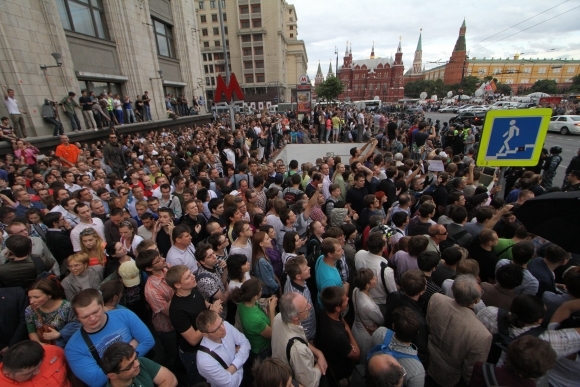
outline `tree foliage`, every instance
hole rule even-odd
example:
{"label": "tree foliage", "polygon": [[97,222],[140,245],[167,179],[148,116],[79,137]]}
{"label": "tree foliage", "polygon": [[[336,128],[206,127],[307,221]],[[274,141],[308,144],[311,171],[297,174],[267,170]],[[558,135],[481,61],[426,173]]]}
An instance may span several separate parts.
{"label": "tree foliage", "polygon": [[499,82],[496,82],[496,91],[505,95],[511,95],[509,94],[513,91],[511,87],[507,84]]}
{"label": "tree foliage", "polygon": [[577,75],[572,78],[572,84],[569,89],[568,91],[572,93],[580,93],[580,75]]}
{"label": "tree foliage", "polygon": [[443,98],[450,90],[456,95],[461,88],[463,91],[462,95],[472,95],[481,84],[481,80],[474,76],[468,76],[464,78],[462,83],[450,85],[445,85],[442,79],[432,80],[419,80],[405,84],[405,96],[413,98],[418,98],[422,92],[426,92],[429,97],[436,94],[439,98]]}
{"label": "tree foliage", "polygon": [[340,79],[334,76],[329,76],[325,81],[318,85],[315,89],[317,95],[320,100],[332,101],[337,99],[339,95],[343,93],[344,89],[344,83],[341,82]]}
{"label": "tree foliage", "polygon": [[532,92],[542,92],[550,94],[557,94],[558,92],[558,87],[556,81],[547,79],[543,79],[535,82],[532,86],[530,90]]}

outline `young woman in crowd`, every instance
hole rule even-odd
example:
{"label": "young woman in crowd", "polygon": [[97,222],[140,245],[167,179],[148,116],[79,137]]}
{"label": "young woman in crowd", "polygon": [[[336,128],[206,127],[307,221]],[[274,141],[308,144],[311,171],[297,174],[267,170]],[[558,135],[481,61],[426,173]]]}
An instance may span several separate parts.
{"label": "young woman in crowd", "polygon": [[266,249],[266,253],[274,270],[274,274],[275,274],[277,278],[280,278],[283,272],[283,263],[281,257],[282,253],[280,248],[277,246],[276,232],[273,226],[267,224],[260,227],[260,231],[267,233],[271,241],[272,246]]}
{"label": "young woman in crowd", "polygon": [[121,236],[120,242],[127,250],[128,254],[134,257],[136,256],[135,252],[136,248],[143,240],[142,236],[135,235],[135,231],[131,222],[127,221],[124,221],[119,224],[119,232]]}
{"label": "young woman in crowd", "polygon": [[268,297],[280,292],[280,286],[278,278],[275,275],[273,267],[267,254],[266,253],[266,249],[272,247],[272,240],[265,231],[257,231],[252,238],[252,254],[253,274],[264,283],[262,297]]}
{"label": "young woman in crowd", "polygon": [[86,253],[80,252],[72,255],[67,259],[70,272],[70,274],[62,280],[62,285],[67,299],[72,300],[74,296],[81,290],[89,288],[98,288],[103,279],[103,271],[104,269],[102,265],[89,266],[90,258]]}
{"label": "young woman in crowd", "polygon": [[95,230],[94,228],[87,228],[80,232],[81,252],[86,254],[89,258],[89,266],[99,265],[104,267],[107,262],[107,257],[105,253],[105,243],[100,236]]}

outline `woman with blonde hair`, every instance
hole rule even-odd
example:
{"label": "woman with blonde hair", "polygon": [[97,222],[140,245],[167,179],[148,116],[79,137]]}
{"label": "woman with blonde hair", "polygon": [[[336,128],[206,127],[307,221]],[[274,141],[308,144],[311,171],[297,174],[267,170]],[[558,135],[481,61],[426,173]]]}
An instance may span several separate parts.
{"label": "woman with blonde hair", "polygon": [[104,267],[107,261],[107,259],[104,251],[106,243],[103,240],[99,235],[94,228],[87,228],[80,232],[81,252],[86,254],[89,258],[89,266],[94,266],[99,265]]}
{"label": "woman with blonde hair", "polygon": [[335,184],[339,185],[341,192],[339,199],[339,200],[344,201],[346,200],[346,185],[343,176],[343,174],[346,170],[345,165],[341,163],[337,163],[335,171],[332,177],[332,183]]}
{"label": "woman with blonde hair", "polygon": [[61,283],[67,299],[72,300],[75,295],[80,291],[89,288],[93,288],[98,289],[103,279],[103,266],[99,265],[91,266],[89,265],[90,259],[88,255],[82,251],[69,256],[67,260],[70,273]]}

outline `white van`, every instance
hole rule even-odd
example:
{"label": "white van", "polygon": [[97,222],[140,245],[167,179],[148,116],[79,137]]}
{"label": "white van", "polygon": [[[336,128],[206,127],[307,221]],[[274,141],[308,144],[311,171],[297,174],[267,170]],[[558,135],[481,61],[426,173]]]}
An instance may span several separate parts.
{"label": "white van", "polygon": [[490,106],[490,110],[507,109],[512,108],[516,108],[519,104],[521,102],[511,101],[497,101],[492,105]]}

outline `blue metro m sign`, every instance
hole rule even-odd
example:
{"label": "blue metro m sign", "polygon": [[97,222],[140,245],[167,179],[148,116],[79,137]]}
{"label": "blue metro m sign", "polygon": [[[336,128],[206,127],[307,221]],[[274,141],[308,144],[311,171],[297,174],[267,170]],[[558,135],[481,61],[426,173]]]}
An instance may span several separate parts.
{"label": "blue metro m sign", "polygon": [[237,81],[235,74],[232,73],[230,76],[230,81],[227,87],[225,81],[221,75],[218,75],[217,80],[217,84],[215,93],[214,98],[214,102],[221,102],[222,98],[222,92],[225,96],[227,102],[231,101],[233,93],[235,94],[238,100],[244,100],[244,95]]}

